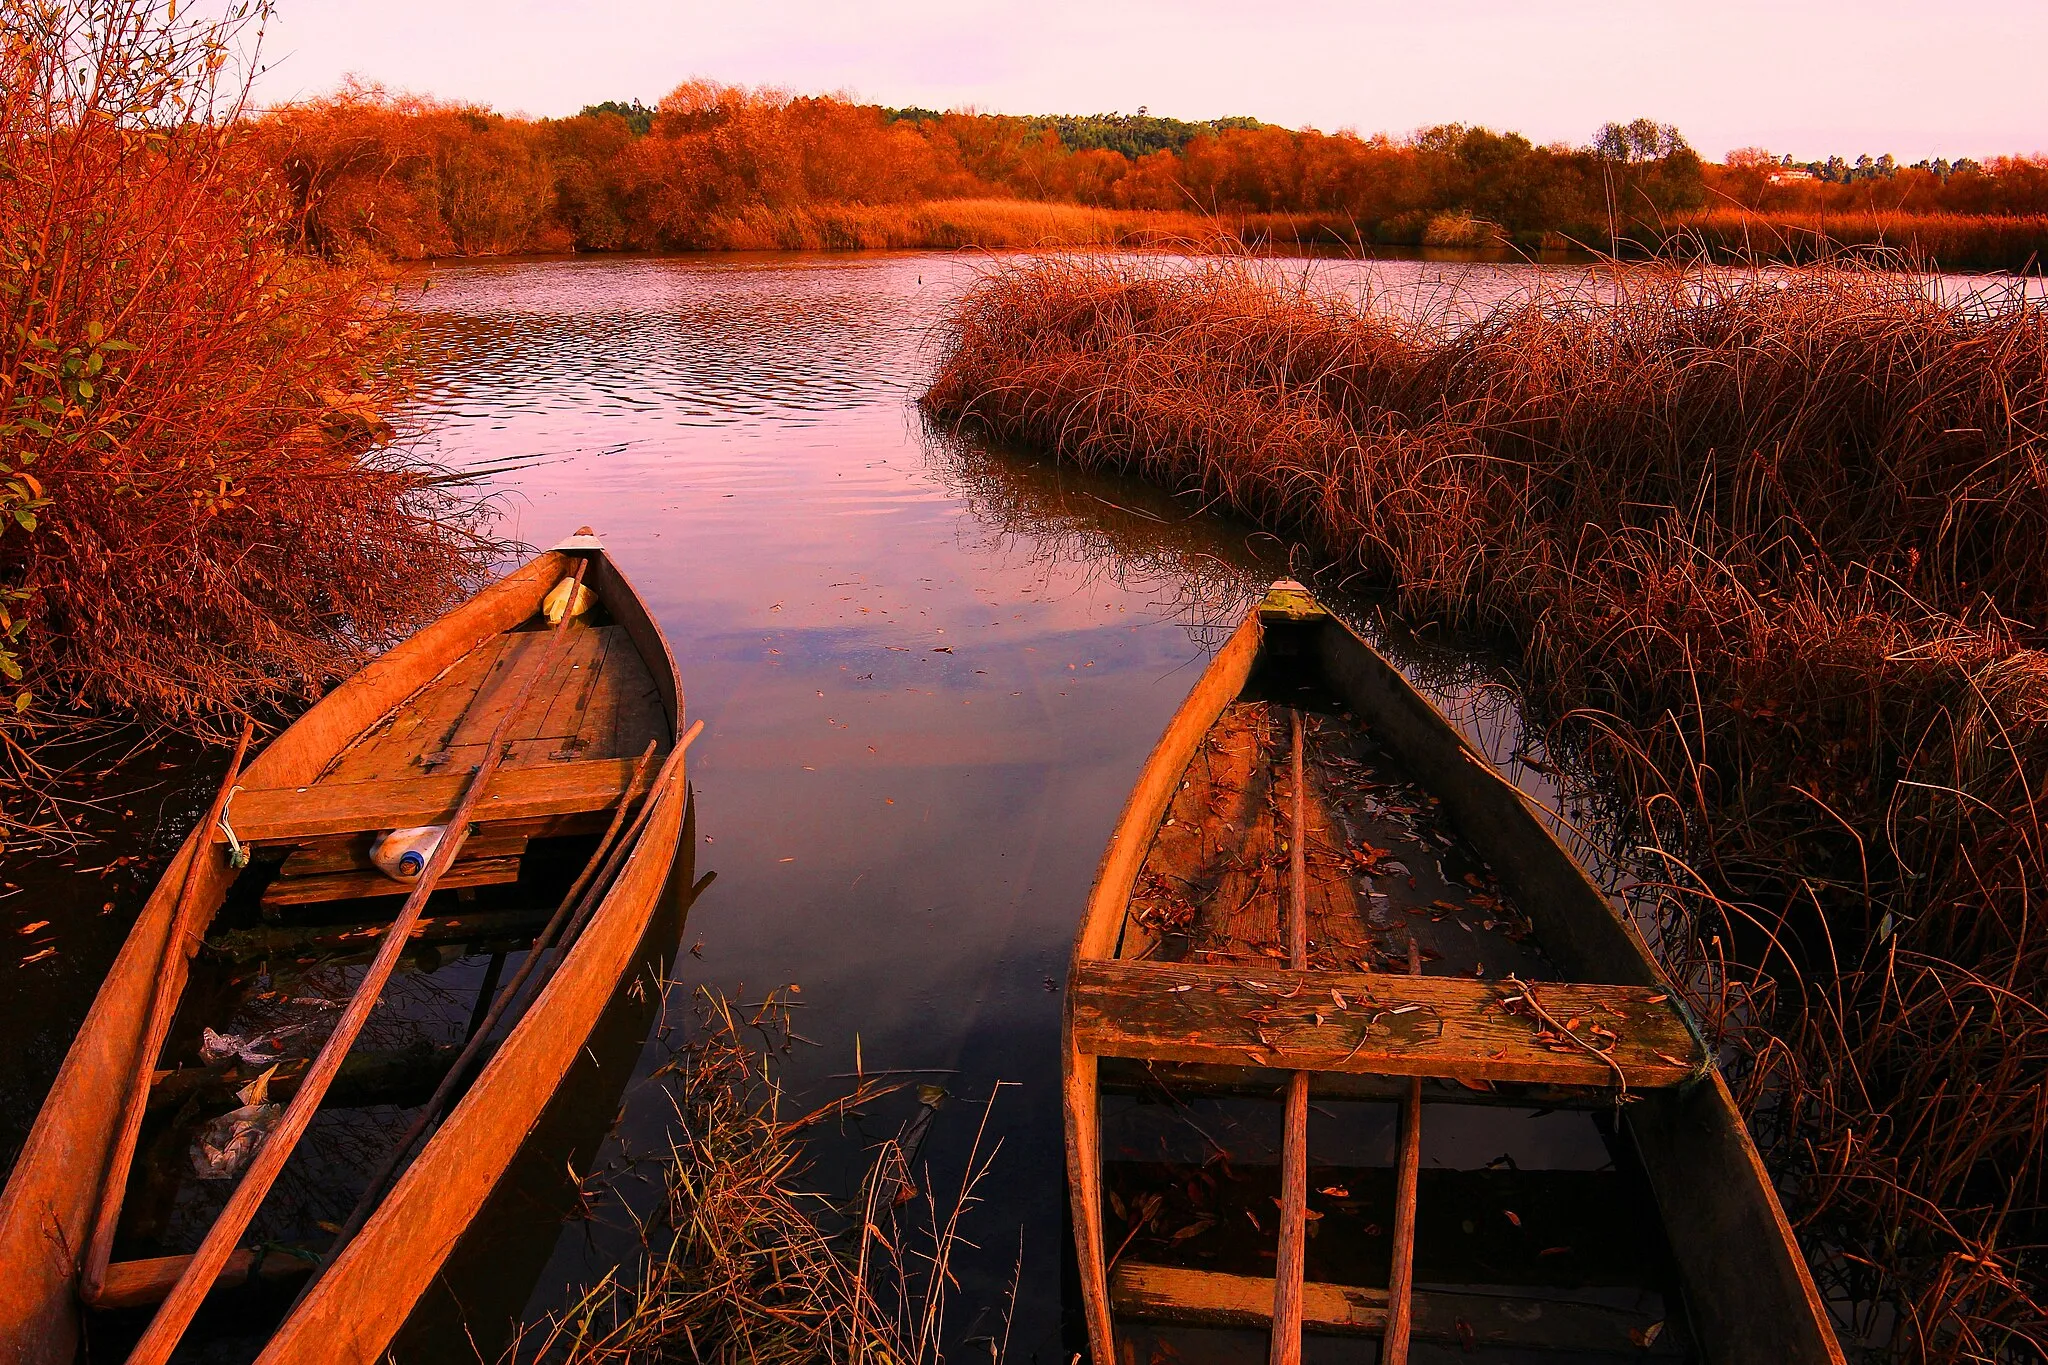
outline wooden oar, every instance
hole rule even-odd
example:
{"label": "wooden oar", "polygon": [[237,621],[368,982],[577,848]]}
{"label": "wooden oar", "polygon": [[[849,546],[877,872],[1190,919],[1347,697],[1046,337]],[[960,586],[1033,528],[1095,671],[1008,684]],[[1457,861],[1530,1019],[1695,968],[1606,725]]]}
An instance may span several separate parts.
{"label": "wooden oar", "polygon": [[[438,1119],[526,983],[573,912],[576,918],[562,941],[565,953],[590,906],[601,894],[625,854],[633,848],[666,777],[703,727],[700,720],[682,738],[651,786],[627,837],[613,845],[656,748],[651,740],[604,835],[541,934],[537,936],[516,974],[500,991],[437,1088],[373,1174],[323,1260],[323,1271],[363,1226],[382,1199],[384,1189],[417,1142]],[[317,1270],[297,1297],[303,1301],[322,1273]]]}
{"label": "wooden oar", "polygon": [[[1298,1365],[1301,1357],[1307,1178],[1306,1163],[1309,1074],[1298,1070],[1289,1076],[1283,1142],[1279,1234],[1269,1355],[1270,1365]],[[1293,785],[1287,930],[1290,967],[1298,971],[1307,970],[1307,875],[1305,853],[1306,833],[1302,718],[1298,709],[1292,709],[1292,781]]]}
{"label": "wooden oar", "polygon": [[[1416,1230],[1422,1096],[1422,1078],[1411,1077],[1401,1113],[1401,1128],[1396,1171],[1396,1197],[1391,1268],[1388,1293],[1388,1316],[1380,1358],[1383,1365],[1406,1365],[1412,1324],[1413,1257]],[[1420,946],[1411,935],[1409,942],[1409,975],[1421,976]]]}
{"label": "wooden oar", "polygon": [[[227,1203],[128,1358],[129,1365],[161,1365],[169,1358],[290,1156],[391,975],[437,881],[454,862],[467,835],[470,818],[502,760],[508,736],[539,678],[549,671],[551,657],[527,676],[493,729],[482,757],[425,870],[380,942],[379,951],[279,1121],[260,1147]],[[558,651],[570,616],[566,611],[551,645]],[[578,562],[571,582],[580,587],[588,561]]]}
{"label": "wooden oar", "polygon": [[253,736],[253,721],[245,718],[241,736],[186,864],[153,991],[135,1075],[131,1076],[115,1144],[105,1173],[81,1275],[80,1298],[91,1305],[102,1295],[131,1165],[147,1107],[153,1070],[175,1016],[187,973],[186,964],[200,945],[201,935],[196,925],[198,869],[211,852],[210,832],[219,821],[232,793]]}

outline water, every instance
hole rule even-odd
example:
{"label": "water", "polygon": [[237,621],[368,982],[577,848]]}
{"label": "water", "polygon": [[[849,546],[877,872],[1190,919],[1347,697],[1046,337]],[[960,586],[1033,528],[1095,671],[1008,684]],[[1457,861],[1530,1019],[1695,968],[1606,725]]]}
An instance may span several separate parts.
{"label": "water", "polygon": [[[988,1331],[1018,1275],[1012,1359],[1062,1361],[1061,1268],[1066,1245],[1057,1052],[1061,984],[1077,919],[1109,830],[1147,751],[1249,596],[1288,568],[1278,541],[1150,490],[962,445],[926,430],[912,403],[935,359],[934,326],[986,257],[922,254],[588,259],[464,265],[405,275],[399,294],[426,329],[428,375],[415,416],[427,451],[453,468],[482,470],[508,536],[543,546],[587,522],[638,587],[673,645],[692,717],[707,726],[693,753],[695,870],[717,874],[683,926],[668,1014],[679,1023],[699,985],[749,1003],[788,990],[801,1036],[784,1076],[802,1097],[836,1094],[855,1066],[912,1069],[947,1092],[924,1152],[940,1195],[956,1182],[985,1107],[1001,1153],[967,1230],[983,1250],[966,1258],[948,1330],[964,1337]],[[629,1250],[616,1209],[583,1219],[564,1177],[665,1147],[670,1109],[654,1087],[620,1084],[618,1066],[658,1064],[647,1012],[626,1011],[568,1091],[502,1203],[526,1206],[456,1252],[445,1293],[425,1308],[406,1339],[416,1358],[461,1352],[458,1304],[486,1344],[508,1314],[557,1308]],[[58,957],[20,968],[0,1028],[19,1048],[0,1077],[9,1110],[0,1150],[15,1147],[148,882],[148,867],[117,869],[105,891],[51,860],[5,927],[47,918],[64,937]],[[185,773],[182,754],[148,769],[96,830],[145,828],[82,860],[169,850],[212,790],[214,773]],[[1397,287],[1482,301],[1529,283],[1534,268],[1380,263]],[[1469,658],[1452,653],[1416,665],[1477,707],[1472,724],[1498,755],[1516,747],[1514,712]],[[920,1107],[906,1092],[819,1149],[827,1184]]]}

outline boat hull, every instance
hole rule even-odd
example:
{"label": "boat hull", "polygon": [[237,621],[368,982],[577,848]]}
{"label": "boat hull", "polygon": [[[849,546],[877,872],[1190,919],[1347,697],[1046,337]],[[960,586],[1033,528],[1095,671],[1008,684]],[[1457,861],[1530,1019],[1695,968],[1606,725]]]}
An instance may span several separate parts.
{"label": "boat hull", "polygon": [[[264,1359],[375,1360],[530,1128],[626,966],[669,877],[688,792],[683,759],[678,756],[651,809],[644,832],[569,958],[362,1233],[282,1327]],[[80,1336],[79,1266],[116,1141],[127,1086],[140,1070],[152,990],[160,972],[183,981],[188,958],[166,944],[187,867],[199,860],[193,892],[205,922],[221,904],[236,876],[208,829],[193,829],[174,856],[109,971],[24,1144],[0,1201],[0,1269],[10,1288],[0,1299],[0,1361],[52,1365],[74,1360]],[[361,669],[275,738],[245,769],[240,782],[248,789],[311,786],[344,749],[469,651],[531,619],[572,561],[552,550],[520,567]],[[658,686],[672,746],[683,709],[673,660],[638,595],[602,554],[592,557],[599,595],[629,635]],[[390,1255],[391,1236],[407,1220],[421,1245],[400,1258]],[[441,1176],[463,1201],[422,1189],[422,1170]],[[374,1294],[366,1291],[370,1246],[384,1249]],[[324,1340],[293,1326],[316,1307]],[[342,1306],[369,1321],[344,1332],[336,1327]],[[514,1060],[542,1071],[515,1076],[504,1063],[515,1043]]]}
{"label": "boat hull", "polygon": [[[1136,879],[1191,757],[1248,680],[1266,644],[1266,617],[1295,633],[1338,693],[1443,806],[1531,920],[1548,956],[1571,978],[1617,985],[1670,985],[1641,936],[1532,808],[1530,798],[1510,784],[1379,652],[1311,601],[1280,594],[1249,614],[1206,671],[1148,759],[1104,856],[1075,946],[1074,964],[1114,957]],[[1845,1360],[1812,1277],[1731,1094],[1717,1070],[1695,1084],[1650,1093],[1631,1105],[1624,1121],[1649,1177],[1676,1260],[1695,1337],[1710,1362],[1784,1361],[1805,1365],[1836,1365]],[[1071,992],[1063,1029],[1064,1096],[1072,1215],[1091,1353],[1099,1363],[1118,1359],[1103,1242],[1098,1060],[1078,1047]]]}

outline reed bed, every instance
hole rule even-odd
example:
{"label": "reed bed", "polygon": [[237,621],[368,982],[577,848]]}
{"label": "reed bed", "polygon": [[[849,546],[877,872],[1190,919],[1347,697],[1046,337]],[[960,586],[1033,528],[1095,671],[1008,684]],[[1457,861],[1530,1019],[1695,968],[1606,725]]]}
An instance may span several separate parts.
{"label": "reed bed", "polygon": [[0,3],[0,526],[0,671],[11,680],[0,735],[13,743],[64,733],[85,713],[233,731],[235,714],[296,703],[465,590],[492,554],[482,511],[398,444],[386,417],[406,396],[409,340],[372,277],[296,255],[297,211],[238,135],[248,69],[234,58],[246,20],[182,20],[161,0]]}
{"label": "reed bed", "polygon": [[1186,265],[1050,258],[991,273],[958,305],[925,406],[936,418],[1044,448],[1078,464],[1128,471],[1257,518],[1325,563],[1385,588],[1399,611],[1490,633],[1519,656],[1529,702],[1615,810],[1644,870],[1661,953],[1730,1046],[1740,1087],[1826,1284],[1898,1358],[1948,1361],[2038,1358],[2048,1341],[2042,1282],[2048,1093],[2047,929],[2042,923],[2048,776],[2048,309],[2019,289],[1942,297],[1913,277],[1837,265],[1786,272],[1621,267],[1470,315],[1388,311],[1246,260]]}
{"label": "reed bed", "polygon": [[[919,1156],[943,1093],[923,1097],[916,1114],[894,1136],[876,1144],[860,1188],[841,1201],[799,1190],[808,1177],[800,1137],[816,1124],[845,1119],[904,1085],[881,1077],[859,1078],[848,1095],[790,1119],[773,1068],[791,1041],[787,1003],[775,996],[745,1012],[714,991],[699,990],[694,1035],[654,1077],[664,1083],[675,1110],[674,1139],[659,1176],[660,1196],[638,1222],[644,1250],[637,1276],[609,1275],[506,1357],[580,1365],[686,1359],[701,1365],[940,1365],[954,1254],[964,1243],[962,1220],[979,1202],[976,1192],[996,1154],[984,1148],[988,1112],[985,1108],[961,1184],[949,1202],[937,1198]],[[990,1339],[990,1365],[1001,1365],[1008,1314],[1001,1339]]]}
{"label": "reed bed", "polygon": [[675,233],[674,243],[692,250],[741,250],[998,249],[1092,247],[1208,252],[1241,250],[1247,242],[1285,251],[1357,244],[1342,229],[1314,215],[1267,214],[1235,215],[1110,208],[1023,199],[965,198],[877,204],[827,203],[772,206],[757,204],[710,212]]}
{"label": "reed bed", "polygon": [[1881,259],[1933,263],[1948,271],[2006,270],[2038,272],[2048,259],[2048,214],[1860,211],[1855,212],[1783,211],[1756,212],[1734,208],[1717,208],[1679,219],[1682,239],[1724,258],[1811,263],[1852,251],[1883,252]]}

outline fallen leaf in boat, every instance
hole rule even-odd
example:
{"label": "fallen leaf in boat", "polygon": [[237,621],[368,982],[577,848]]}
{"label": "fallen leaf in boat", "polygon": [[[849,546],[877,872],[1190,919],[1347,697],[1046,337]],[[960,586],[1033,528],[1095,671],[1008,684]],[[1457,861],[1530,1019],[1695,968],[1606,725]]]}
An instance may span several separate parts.
{"label": "fallen leaf in boat", "polygon": [[47,926],[50,921],[44,920],[33,922],[23,926],[18,932],[24,935],[31,934],[40,929]]}
{"label": "fallen leaf in boat", "polygon": [[1689,1067],[1689,1063],[1662,1051],[1658,1051],[1654,1054],[1664,1061],[1674,1066],[1683,1067]]}
{"label": "fallen leaf in boat", "polygon": [[55,955],[58,950],[54,947],[47,947],[39,951],[24,957],[19,965],[26,966]]}
{"label": "fallen leaf in boat", "polygon": [[1522,1224],[1519,1215],[1512,1210],[1503,1209],[1503,1216],[1514,1226],[1519,1228]]}
{"label": "fallen leaf in boat", "polygon": [[1319,1189],[1319,1193],[1332,1198],[1341,1199],[1350,1198],[1350,1193],[1346,1187],[1339,1185],[1333,1185]]}
{"label": "fallen leaf in boat", "polygon": [[1542,1250],[1538,1253],[1540,1257],[1568,1254],[1572,1253],[1572,1248],[1568,1246],[1554,1246]]}
{"label": "fallen leaf in boat", "polygon": [[243,1106],[262,1106],[268,1101],[268,1085],[278,1069],[277,1065],[273,1064],[246,1085],[237,1090],[237,1098]]}
{"label": "fallen leaf in boat", "polygon": [[1646,997],[1645,1003],[1652,1004],[1658,1004],[1663,1003],[1669,998],[1667,994],[1659,993]]}
{"label": "fallen leaf in boat", "polygon": [[1664,1322],[1660,1320],[1644,1328],[1630,1330],[1630,1338],[1638,1346],[1646,1349],[1654,1345],[1663,1330]]}
{"label": "fallen leaf in boat", "polygon": [[1469,1353],[1476,1351],[1477,1347],[1476,1337],[1473,1328],[1463,1319],[1459,1318],[1455,1320],[1455,1327],[1461,1348],[1464,1352]]}
{"label": "fallen leaf in boat", "polygon": [[1214,1218],[1202,1218],[1174,1232],[1168,1239],[1170,1244],[1176,1244],[1205,1232],[1215,1225]]}
{"label": "fallen leaf in boat", "polygon": [[942,1085],[928,1084],[919,1084],[918,1089],[919,1103],[934,1110],[940,1108],[948,1094]]}

